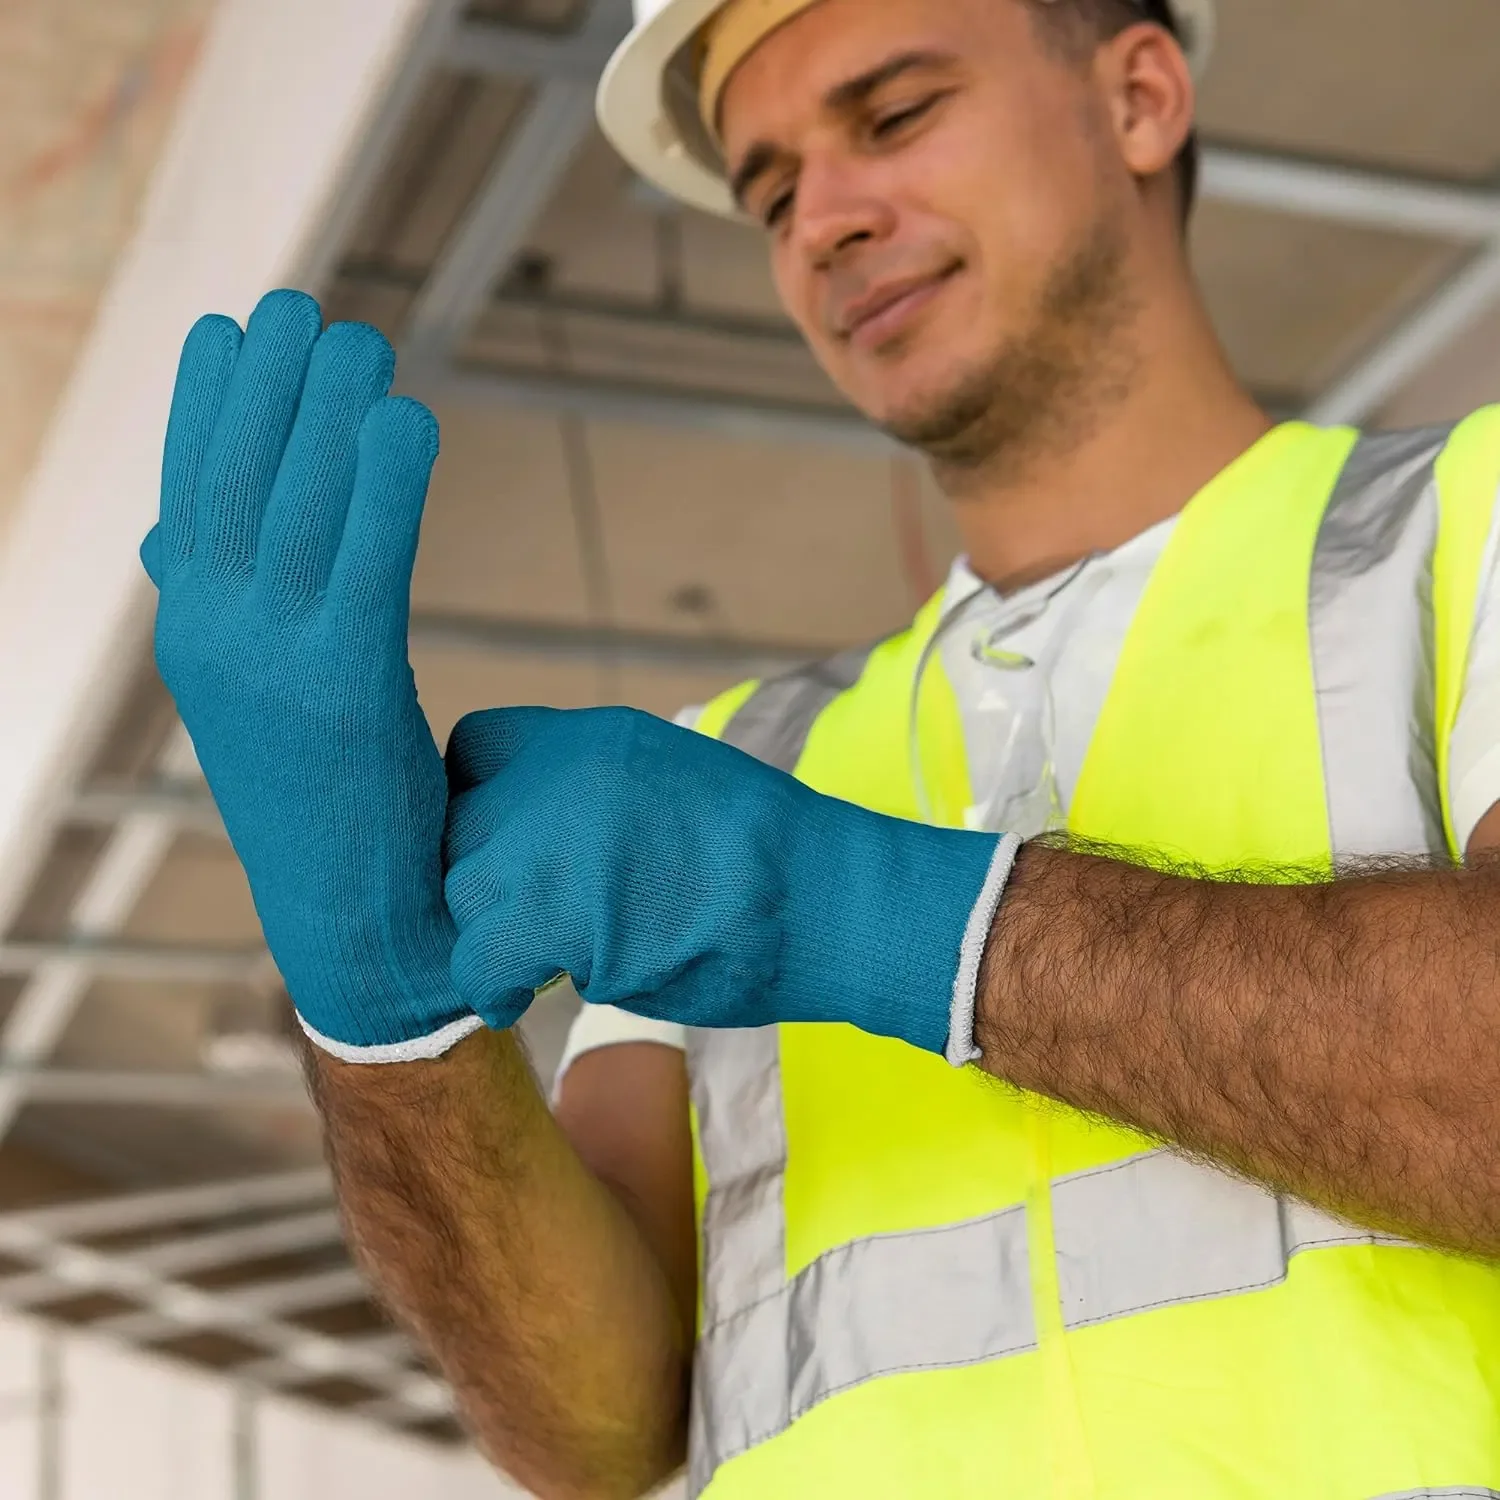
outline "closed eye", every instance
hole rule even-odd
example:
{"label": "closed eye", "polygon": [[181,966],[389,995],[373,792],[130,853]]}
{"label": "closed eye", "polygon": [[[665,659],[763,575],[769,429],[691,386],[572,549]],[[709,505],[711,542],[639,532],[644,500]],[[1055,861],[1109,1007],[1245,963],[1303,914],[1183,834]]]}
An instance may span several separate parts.
{"label": "closed eye", "polygon": [[794,196],[792,189],[788,188],[774,195],[763,210],[761,215],[764,226],[768,229],[776,227],[785,217],[792,207]]}
{"label": "closed eye", "polygon": [[871,134],[879,141],[897,133],[906,126],[916,122],[929,113],[945,95],[934,94],[914,104],[895,110],[876,119],[871,126]]}

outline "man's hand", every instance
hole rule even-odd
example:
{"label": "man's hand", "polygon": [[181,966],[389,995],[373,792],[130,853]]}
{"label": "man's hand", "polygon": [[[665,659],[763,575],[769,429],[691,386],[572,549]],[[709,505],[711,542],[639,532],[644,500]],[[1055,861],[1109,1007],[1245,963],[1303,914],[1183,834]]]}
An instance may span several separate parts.
{"label": "man's hand", "polygon": [[988,921],[973,918],[985,890],[997,896],[1007,849],[994,836],[936,829],[882,816],[823,795],[732,748],[632,710],[562,711],[526,708],[470,716],[456,729],[447,754],[451,788],[447,895],[461,932],[454,958],[454,980],[463,997],[493,1025],[507,1024],[527,1006],[534,990],[567,971],[585,999],[692,1026],[755,1027],[783,1021],[841,1021],[942,1054],[948,1044],[955,991],[961,989],[966,932],[974,927],[973,974]]}
{"label": "man's hand", "polygon": [[284,291],[264,299],[245,334],[227,318],[204,318],[184,349],[166,447],[160,521],[143,546],[143,559],[161,594],[156,627],[156,662],[177,703],[253,891],[265,934],[305,1025],[320,1044],[350,1059],[371,1061],[434,1055],[480,1025],[453,990],[448,974],[454,931],[443,900],[440,859],[446,792],[442,763],[416,697],[407,657],[409,594],[420,520],[438,439],[432,414],[416,403],[387,397],[395,362],[390,346],[372,327],[338,324],[323,334],[316,302]]}

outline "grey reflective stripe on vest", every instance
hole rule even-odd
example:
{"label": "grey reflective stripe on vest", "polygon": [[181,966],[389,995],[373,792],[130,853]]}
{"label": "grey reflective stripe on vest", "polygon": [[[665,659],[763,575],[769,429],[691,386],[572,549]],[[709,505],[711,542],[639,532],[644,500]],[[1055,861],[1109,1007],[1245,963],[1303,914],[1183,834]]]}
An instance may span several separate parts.
{"label": "grey reflective stripe on vest", "polygon": [[1465,1487],[1448,1488],[1429,1488],[1401,1492],[1380,1496],[1375,1500],[1500,1500],[1500,1491],[1487,1488]]}
{"label": "grey reflective stripe on vest", "polygon": [[[846,1306],[859,1302],[858,1287],[830,1284],[834,1271],[809,1267],[804,1290],[786,1282],[782,1195],[786,1158],[777,1030],[690,1031],[688,1053],[700,1146],[712,1186],[703,1210],[703,1332],[695,1360],[690,1445],[690,1491],[697,1495],[721,1463],[786,1426],[795,1401],[793,1390],[821,1384],[811,1366],[793,1369],[791,1351],[796,1345],[812,1350],[819,1328],[797,1326],[797,1320],[816,1315],[822,1302],[841,1293]],[[834,699],[857,683],[874,647],[855,649],[760,684],[730,720],[719,738],[790,774],[796,769],[815,720]]]}
{"label": "grey reflective stripe on vest", "polygon": [[856,648],[761,684],[731,719],[719,738],[788,773],[795,771],[813,725],[818,716],[834,699],[857,684],[874,647]]}
{"label": "grey reflective stripe on vest", "polygon": [[1285,1280],[1293,1257],[1305,1251],[1347,1245],[1401,1245],[1401,1241],[1357,1228],[1314,1208],[1163,1150],[1144,1154],[1056,1180],[1052,1185],[1054,1242],[1065,1327],[1078,1328],[1163,1307],[1265,1289]]}
{"label": "grey reflective stripe on vest", "polygon": [[[1024,1209],[1018,1206],[986,1219],[908,1234],[871,1237],[833,1250],[787,1282],[782,1188],[787,1154],[775,1028],[753,1032],[696,1032],[689,1040],[690,1072],[710,1190],[704,1210],[704,1329],[695,1363],[689,1493],[699,1495],[720,1465],[780,1433],[806,1410],[839,1391],[896,1371],[978,1364],[1036,1348]],[[1310,575],[1309,622],[1334,859],[1443,848],[1432,744],[1430,576],[1438,513],[1433,468],[1447,431],[1359,439],[1324,515]],[[1401,1244],[1162,1149],[1053,1181],[1053,1233],[1065,1327],[1076,1329],[1154,1309],[1261,1289],[1284,1281],[1297,1255],[1336,1246]],[[791,773],[819,713],[857,681],[870,654],[861,650],[764,684],[735,715],[722,738]],[[1500,1500],[1496,1491],[1459,1487],[1380,1497]]]}
{"label": "grey reflective stripe on vest", "polygon": [[784,1225],[782,1195],[787,1146],[782,1111],[777,1030],[690,1031],[688,1049],[701,1152],[710,1169],[712,1189],[703,1208],[704,1269],[703,1308],[705,1329],[715,1327],[736,1311],[778,1293],[785,1285]]}
{"label": "grey reflective stripe on vest", "polygon": [[698,1495],[721,1464],[785,1430],[804,1413],[836,1393],[883,1376],[941,1367],[982,1363],[1036,1347],[1024,1209],[1018,1207],[980,1220],[911,1233],[876,1236],[829,1251],[785,1284],[779,1292],[714,1326],[706,1325],[695,1359],[690,1493]]}
{"label": "grey reflective stripe on vest", "polygon": [[1431,566],[1439,513],[1434,467],[1452,429],[1446,427],[1410,433],[1364,435],[1355,445],[1324,514],[1312,567],[1309,618],[1332,846],[1336,860],[1349,861],[1377,854],[1442,854],[1446,845],[1436,772],[1434,659],[1431,601]]}

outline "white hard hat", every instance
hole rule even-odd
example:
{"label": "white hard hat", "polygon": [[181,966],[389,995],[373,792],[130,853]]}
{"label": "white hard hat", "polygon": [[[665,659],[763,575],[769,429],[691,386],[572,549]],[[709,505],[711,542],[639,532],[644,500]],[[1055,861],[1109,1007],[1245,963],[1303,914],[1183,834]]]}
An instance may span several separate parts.
{"label": "white hard hat", "polygon": [[[617,150],[642,177],[675,199],[718,216],[739,217],[727,184],[720,149],[700,115],[700,36],[708,22],[727,6],[728,0],[634,0],[635,26],[607,65],[599,86],[597,104],[600,127]],[[1169,0],[1195,77],[1201,77],[1213,49],[1216,0]],[[787,19],[816,0],[751,0],[760,10]]]}

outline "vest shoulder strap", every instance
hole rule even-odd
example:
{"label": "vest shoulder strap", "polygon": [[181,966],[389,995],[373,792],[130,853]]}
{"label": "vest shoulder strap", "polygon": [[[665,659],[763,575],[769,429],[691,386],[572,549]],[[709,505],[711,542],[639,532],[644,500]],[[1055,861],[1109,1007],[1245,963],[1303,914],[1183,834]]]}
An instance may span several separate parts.
{"label": "vest shoulder strap", "polygon": [[1432,566],[1437,758],[1446,838],[1453,858],[1463,859],[1454,824],[1450,782],[1450,749],[1465,682],[1487,548],[1500,487],[1500,406],[1491,406],[1474,413],[1455,428],[1435,467],[1440,521]]}
{"label": "vest shoulder strap", "polygon": [[906,654],[914,647],[917,652],[931,630],[942,595],[937,596],[904,630],[862,646],[854,647],[770,678],[744,682],[708,702],[695,725],[698,731],[732,745],[790,774],[795,773],[817,720],[838,699],[858,686],[875,660]]}

